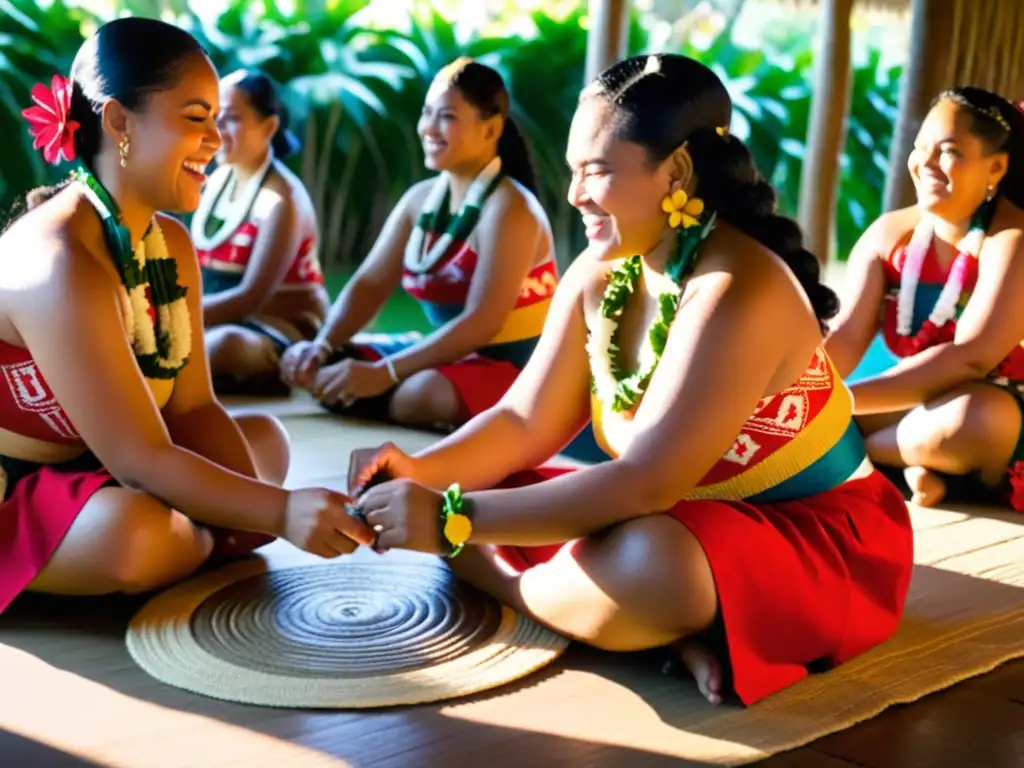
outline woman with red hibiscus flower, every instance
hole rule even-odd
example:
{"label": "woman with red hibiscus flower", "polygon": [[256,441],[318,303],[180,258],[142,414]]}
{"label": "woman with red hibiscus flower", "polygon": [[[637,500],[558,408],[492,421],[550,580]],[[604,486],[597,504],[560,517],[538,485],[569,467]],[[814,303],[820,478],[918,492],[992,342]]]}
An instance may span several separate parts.
{"label": "woman with red hibiscus flower", "polygon": [[373,530],[345,514],[346,497],[323,489],[281,489],[288,467],[288,442],[280,423],[259,414],[233,419],[213,396],[204,346],[200,269],[186,228],[160,211],[190,212],[198,205],[206,167],[222,143],[216,124],[220,98],[218,75],[197,41],[179,28],[152,19],[122,18],[101,27],[77,52],[68,80],[59,75],[32,92],[37,105],[24,110],[36,145],[50,162],[72,162],[71,174],[58,188],[30,194],[29,209],[0,236],[0,613],[23,590],[67,594],[147,591],[188,575],[211,557],[244,551],[277,535],[323,557],[343,554],[373,540]]}
{"label": "woman with red hibiscus flower", "polygon": [[982,499],[992,493],[1024,512],[1024,348],[1024,305],[1017,295],[1024,278],[1024,114],[1000,96],[978,88],[962,87],[943,92],[934,102],[920,130],[907,164],[917,192],[917,205],[883,214],[862,236],[850,256],[847,291],[826,347],[842,376],[852,373],[880,329],[886,348],[897,361],[888,371],[852,384],[856,415],[867,437],[869,455],[877,464],[903,468],[915,502],[930,507],[944,499],[950,478],[959,477]]}

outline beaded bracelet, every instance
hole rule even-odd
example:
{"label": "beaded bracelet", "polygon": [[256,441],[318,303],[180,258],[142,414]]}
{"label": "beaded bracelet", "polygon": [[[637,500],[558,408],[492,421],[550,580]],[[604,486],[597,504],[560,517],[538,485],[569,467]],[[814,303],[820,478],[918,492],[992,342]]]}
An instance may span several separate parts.
{"label": "beaded bracelet", "polygon": [[461,488],[458,483],[453,483],[444,493],[441,517],[443,524],[443,535],[452,547],[452,551],[446,556],[453,559],[461,552],[472,533],[472,524],[469,514],[469,504],[462,494]]}

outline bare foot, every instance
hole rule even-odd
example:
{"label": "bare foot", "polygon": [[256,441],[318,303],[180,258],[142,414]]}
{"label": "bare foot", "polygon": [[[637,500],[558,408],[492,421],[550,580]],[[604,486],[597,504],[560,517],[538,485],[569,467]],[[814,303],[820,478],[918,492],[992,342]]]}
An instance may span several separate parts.
{"label": "bare foot", "polygon": [[944,499],[947,490],[945,481],[937,474],[922,467],[909,467],[904,470],[904,476],[912,494],[911,502],[922,507],[934,507]]}
{"label": "bare foot", "polygon": [[700,691],[712,705],[719,705],[722,701],[723,676],[720,662],[708,647],[691,639],[685,639],[674,644],[673,648],[678,652],[680,660],[694,678]]}

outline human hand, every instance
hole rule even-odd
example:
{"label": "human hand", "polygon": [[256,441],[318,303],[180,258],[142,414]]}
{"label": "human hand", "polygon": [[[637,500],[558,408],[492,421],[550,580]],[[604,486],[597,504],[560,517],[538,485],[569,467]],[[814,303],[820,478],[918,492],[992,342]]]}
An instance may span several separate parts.
{"label": "human hand", "polygon": [[316,376],[312,389],[314,396],[326,405],[332,405],[339,402],[346,407],[350,406],[358,400],[375,396],[383,393],[393,386],[394,382],[384,365],[374,362],[367,362],[348,358],[337,363],[320,369]]}
{"label": "human hand", "polygon": [[289,492],[282,537],[301,549],[325,558],[332,558],[353,552],[359,544],[373,546],[377,535],[372,527],[348,514],[345,507],[352,502],[346,495],[320,488],[309,488]]}
{"label": "human hand", "polygon": [[443,494],[407,479],[399,479],[376,485],[359,498],[358,507],[367,522],[377,533],[375,548],[378,552],[394,548],[399,548],[437,555],[446,555],[453,549],[445,537],[442,515],[444,500]]}
{"label": "human hand", "polygon": [[279,367],[282,380],[290,386],[310,389],[321,366],[329,357],[330,351],[327,345],[313,341],[303,340],[288,347],[281,358]]}
{"label": "human hand", "polygon": [[392,443],[388,442],[374,449],[368,448],[355,449],[351,454],[348,475],[348,489],[350,494],[358,496],[377,484],[400,478],[415,479],[415,460]]}

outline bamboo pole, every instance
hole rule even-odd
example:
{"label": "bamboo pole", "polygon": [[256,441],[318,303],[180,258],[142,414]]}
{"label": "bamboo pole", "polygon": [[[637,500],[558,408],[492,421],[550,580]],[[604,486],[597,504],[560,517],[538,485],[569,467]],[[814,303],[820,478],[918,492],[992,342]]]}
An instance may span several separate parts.
{"label": "bamboo pole", "polygon": [[910,49],[901,80],[898,115],[891,143],[883,209],[888,211],[907,206],[914,203],[914,190],[906,165],[922,121],[931,101],[950,77],[944,65],[948,55],[947,50],[957,20],[953,0],[912,0],[911,11]]}
{"label": "bamboo pole", "polygon": [[584,85],[590,83],[606,68],[625,56],[627,49],[630,0],[589,0],[588,6],[589,26],[587,42]]}
{"label": "bamboo pole", "polygon": [[840,161],[844,147],[850,98],[851,66],[851,30],[850,19],[854,0],[822,0],[820,7],[821,14],[815,59],[815,80],[804,160],[802,167],[798,218],[806,237],[806,247],[824,263],[829,260],[835,219]]}

